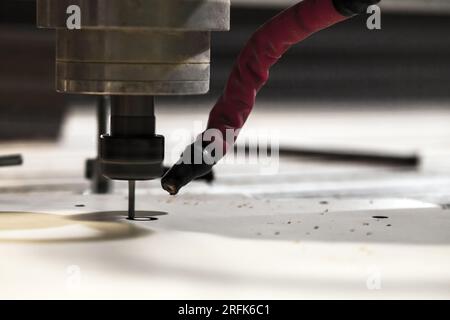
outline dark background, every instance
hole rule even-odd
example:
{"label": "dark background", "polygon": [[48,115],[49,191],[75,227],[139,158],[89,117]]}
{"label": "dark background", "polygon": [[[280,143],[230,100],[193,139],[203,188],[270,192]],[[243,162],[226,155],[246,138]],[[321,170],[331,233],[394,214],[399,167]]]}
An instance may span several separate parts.
{"label": "dark background", "polygon": [[[259,99],[269,99],[323,102],[333,101],[355,103],[363,109],[366,102],[377,101],[399,102],[398,106],[436,101],[446,103],[450,98],[449,82],[450,78],[450,21],[446,15],[431,15],[382,13],[382,31],[369,31],[365,26],[366,16],[358,17],[327,30],[292,48],[280,62],[272,69],[270,81],[261,93]],[[0,0],[0,139],[23,138],[52,138],[57,137],[67,104],[76,102],[91,107],[96,101],[91,97],[64,96],[54,92],[54,30],[38,30],[35,26],[35,0]],[[280,9],[232,7],[232,28],[231,32],[213,33],[211,93],[203,97],[162,98],[180,103],[187,100],[215,99],[222,90],[233,62],[244,43],[259,26],[277,13]]]}

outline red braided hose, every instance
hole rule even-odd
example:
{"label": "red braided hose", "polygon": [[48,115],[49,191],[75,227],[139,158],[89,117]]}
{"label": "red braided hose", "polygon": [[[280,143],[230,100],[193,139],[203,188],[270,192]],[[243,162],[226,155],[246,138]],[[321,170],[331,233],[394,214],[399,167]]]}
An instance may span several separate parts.
{"label": "red braided hose", "polygon": [[280,13],[264,25],[253,35],[239,55],[230,75],[224,92],[210,113],[207,129],[218,129],[224,137],[224,153],[231,146],[225,142],[226,130],[231,129],[238,133],[247,120],[254,106],[257,93],[268,81],[270,68],[276,63],[291,46],[305,39],[315,33],[348,18],[340,14],[335,8],[332,0],[305,0]]}

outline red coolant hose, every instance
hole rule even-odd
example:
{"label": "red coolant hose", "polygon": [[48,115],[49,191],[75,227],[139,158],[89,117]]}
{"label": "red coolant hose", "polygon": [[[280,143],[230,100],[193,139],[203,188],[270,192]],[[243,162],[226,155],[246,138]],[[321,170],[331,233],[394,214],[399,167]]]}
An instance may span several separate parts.
{"label": "red coolant hose", "polygon": [[[260,28],[251,38],[241,52],[233,68],[224,92],[210,113],[207,129],[218,129],[225,138],[226,129],[240,130],[247,120],[254,106],[257,93],[268,81],[270,68],[276,63],[291,46],[302,41],[314,33],[344,20],[348,18],[337,11],[332,0],[306,0],[293,6],[276,16]],[[230,146],[224,143],[224,147],[227,151]]]}
{"label": "red coolant hose", "polygon": [[[222,141],[215,141],[215,145],[222,143],[224,153],[234,144],[235,140],[225,142],[227,128],[233,130],[235,137],[248,118],[253,108],[258,91],[262,88],[269,78],[269,70],[283,55],[291,46],[302,41],[311,35],[330,26],[347,19],[352,15],[364,12],[369,5],[379,2],[381,0],[305,0],[282,12],[264,25],[253,35],[239,55],[229,78],[224,92],[210,113],[207,129],[219,130],[223,137]],[[191,160],[186,163],[186,150],[182,159],[169,170],[162,179],[162,187],[171,194],[177,194],[182,187],[194,179],[207,173],[212,169],[213,163],[193,163],[192,154],[202,153],[203,158],[214,158],[214,163],[220,160],[208,153],[207,149],[195,143],[188,147]],[[206,131],[198,139],[202,138]]]}

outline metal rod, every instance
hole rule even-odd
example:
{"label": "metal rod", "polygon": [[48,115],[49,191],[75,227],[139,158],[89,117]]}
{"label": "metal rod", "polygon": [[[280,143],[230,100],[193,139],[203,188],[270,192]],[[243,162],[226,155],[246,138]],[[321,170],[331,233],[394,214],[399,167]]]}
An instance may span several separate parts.
{"label": "metal rod", "polygon": [[129,180],[129,194],[128,201],[129,199],[128,214],[128,219],[130,220],[134,220],[135,218],[135,181],[133,180]]}
{"label": "metal rod", "polygon": [[16,166],[21,165],[23,164],[23,160],[21,155],[10,155],[6,156],[1,156],[0,159],[0,167],[9,166]]}
{"label": "metal rod", "polygon": [[108,97],[104,96],[101,96],[97,97],[97,106],[96,110],[97,114],[97,133],[98,137],[97,144],[97,154],[100,155],[101,151],[100,136],[107,133],[107,128],[109,120],[108,113]]}
{"label": "metal rod", "polygon": [[[372,151],[354,150],[350,149],[346,150],[342,149],[311,149],[299,147],[280,147],[278,151],[280,156],[285,157],[310,158],[323,161],[331,161],[352,163],[365,164],[375,166],[385,166],[406,167],[410,167],[414,168],[420,166],[421,160],[420,156],[416,154],[407,154],[403,155],[399,154],[378,151]],[[235,151],[245,151],[246,156],[250,153],[251,147],[250,145],[235,145]],[[256,150],[257,150],[259,155],[259,145]]]}
{"label": "metal rod", "polygon": [[109,102],[108,97],[104,96],[98,96],[97,99],[97,115],[97,156],[92,163],[93,168],[91,168],[92,172],[91,181],[91,188],[93,193],[98,194],[108,194],[111,190],[111,183],[108,179],[104,177],[101,171],[100,159],[101,157],[101,144],[100,139],[103,134],[107,133],[107,128],[109,120],[108,112]]}
{"label": "metal rod", "polygon": [[334,161],[354,163],[358,163],[376,166],[389,166],[412,167],[416,167],[420,165],[420,157],[414,154],[408,155],[400,155],[380,152],[376,152],[353,150],[312,149],[302,148],[280,148],[279,152],[280,156],[291,157],[309,157],[319,159],[326,161]]}

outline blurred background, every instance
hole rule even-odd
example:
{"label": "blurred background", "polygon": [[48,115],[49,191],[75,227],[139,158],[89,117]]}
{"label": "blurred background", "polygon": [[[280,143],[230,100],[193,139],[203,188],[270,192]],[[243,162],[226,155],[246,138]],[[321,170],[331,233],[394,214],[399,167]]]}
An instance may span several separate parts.
{"label": "blurred background", "polygon": [[[339,25],[296,46],[273,68],[270,81],[260,94],[259,101],[296,101],[295,108],[301,108],[303,102],[326,103],[337,101],[336,107],[351,104],[363,109],[371,101],[380,102],[377,106],[382,106],[383,101],[389,102],[389,107],[407,108],[418,103],[424,107],[428,101],[445,105],[450,98],[449,82],[450,76],[450,36],[447,32],[450,28],[450,6],[448,1],[403,0],[395,1],[383,0],[382,31],[369,31],[365,26],[367,16],[362,16]],[[78,107],[91,107],[95,105],[95,98],[65,95],[54,93],[54,31],[36,29],[35,0],[1,0],[0,8],[0,140],[23,139],[57,139],[67,109],[74,105]],[[210,106],[222,90],[233,62],[242,46],[258,26],[284,8],[298,1],[286,0],[232,0],[232,32],[213,33],[211,91],[209,95],[199,97],[159,98],[158,106],[170,101],[177,105],[185,104],[192,108],[197,105]],[[290,106],[275,102],[276,109]]]}

